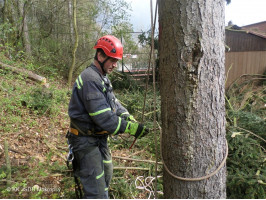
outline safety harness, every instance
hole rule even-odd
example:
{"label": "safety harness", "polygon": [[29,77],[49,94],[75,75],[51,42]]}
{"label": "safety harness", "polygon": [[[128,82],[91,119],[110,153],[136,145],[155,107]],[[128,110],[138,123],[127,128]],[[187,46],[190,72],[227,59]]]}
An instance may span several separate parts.
{"label": "safety harness", "polygon": [[72,120],[71,119],[71,124],[69,130],[69,132],[77,136],[103,136],[111,134],[107,131],[104,131],[96,132],[93,130],[88,130],[84,131],[80,129],[78,125]]}

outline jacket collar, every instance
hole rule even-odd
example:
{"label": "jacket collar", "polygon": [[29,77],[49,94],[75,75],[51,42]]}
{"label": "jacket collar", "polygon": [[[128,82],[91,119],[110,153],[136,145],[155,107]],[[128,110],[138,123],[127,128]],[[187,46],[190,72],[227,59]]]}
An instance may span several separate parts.
{"label": "jacket collar", "polygon": [[109,82],[110,82],[107,75],[102,75],[98,68],[92,63],[89,67],[90,67],[99,74],[103,81],[104,79],[105,83],[107,79]]}

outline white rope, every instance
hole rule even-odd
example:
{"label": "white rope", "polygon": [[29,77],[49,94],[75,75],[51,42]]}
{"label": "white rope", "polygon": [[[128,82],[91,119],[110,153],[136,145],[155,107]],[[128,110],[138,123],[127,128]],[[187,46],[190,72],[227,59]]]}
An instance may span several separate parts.
{"label": "white rope", "polygon": [[224,158],[219,166],[211,173],[207,175],[200,177],[193,178],[191,177],[181,177],[174,174],[170,171],[164,161],[162,151],[162,129],[157,121],[157,124],[160,130],[160,151],[161,157],[165,170],[173,177],[179,180],[186,181],[199,181],[207,179],[217,174],[221,168],[225,165],[227,157],[228,157],[228,144],[226,138],[225,140],[226,146],[226,150]]}
{"label": "white rope", "polygon": [[[154,192],[155,190],[153,182],[155,179],[155,177],[149,176],[145,178],[142,176],[138,176],[134,182],[135,186],[135,188],[139,190],[143,190],[143,192],[148,193],[148,195],[147,199],[151,199],[151,198],[155,199],[155,194]],[[131,190],[133,181],[130,185],[130,191],[133,197],[133,199],[137,199],[133,194],[132,190]],[[157,191],[158,193],[163,194],[163,192],[159,191]],[[157,178],[163,177],[161,176],[157,176]]]}

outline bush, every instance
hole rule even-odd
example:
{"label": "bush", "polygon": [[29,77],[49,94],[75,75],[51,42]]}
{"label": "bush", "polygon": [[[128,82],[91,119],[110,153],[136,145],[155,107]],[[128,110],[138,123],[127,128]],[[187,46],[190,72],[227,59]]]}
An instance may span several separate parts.
{"label": "bush", "polygon": [[265,199],[265,185],[266,179],[264,175],[266,171],[265,168],[265,158],[263,148],[260,144],[256,139],[251,138],[251,135],[237,132],[233,132],[229,130],[232,134],[228,133],[227,137],[229,145],[229,156],[227,160],[227,169],[228,173],[227,180],[227,197],[235,199],[242,199],[246,198],[251,199],[257,198],[261,199]]}
{"label": "bush", "polygon": [[51,88],[49,89],[38,86],[38,87],[31,89],[33,90],[28,90],[27,93],[22,96],[21,101],[22,105],[27,107],[33,110],[38,112],[40,114],[48,113],[49,114],[54,114],[58,112],[60,107],[60,103],[65,103],[67,100],[67,93],[62,90],[59,90]]}
{"label": "bush", "polygon": [[237,84],[228,91],[226,99],[227,101],[227,138],[229,146],[229,153],[227,161],[227,169],[228,173],[227,180],[227,197],[235,199],[252,199],[257,198],[262,199],[266,199],[265,190],[266,179],[265,176],[266,171],[265,162],[265,148],[266,150],[265,141],[265,129],[266,125],[265,120],[265,92],[263,83],[255,84],[250,81],[245,81],[238,85]]}

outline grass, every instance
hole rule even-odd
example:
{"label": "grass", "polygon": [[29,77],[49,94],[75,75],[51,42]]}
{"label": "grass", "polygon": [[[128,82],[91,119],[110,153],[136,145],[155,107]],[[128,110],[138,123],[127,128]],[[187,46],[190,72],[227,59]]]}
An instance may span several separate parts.
{"label": "grass", "polygon": [[[55,147],[57,146],[66,147],[65,133],[68,127],[68,118],[66,114],[68,98],[66,89],[56,89],[58,83],[50,83],[51,87],[47,89],[30,80],[20,75],[16,75],[4,70],[0,70],[1,81],[0,82],[0,107],[2,108],[0,114],[0,130],[1,134],[0,141],[1,150],[4,139],[8,140],[9,146],[9,155],[11,159],[12,169],[12,177],[10,186],[5,185],[5,167],[4,154],[0,150],[0,172],[1,176],[0,189],[0,196],[3,198],[64,198],[64,192],[62,190],[65,183],[61,183],[61,176],[65,176],[67,168],[63,159],[56,154],[54,150],[49,147],[44,141],[48,140],[51,145]],[[66,149],[58,149],[63,158],[67,154]],[[56,174],[54,171],[55,168],[61,172]],[[54,187],[58,188],[53,191]]]}
{"label": "grass", "polygon": [[[3,151],[0,152],[0,197],[5,198],[75,198],[74,185],[73,179],[65,163],[65,158],[68,151],[65,136],[69,123],[67,112],[68,103],[70,98],[70,92],[64,88],[65,83],[55,78],[48,79],[51,88],[46,88],[22,76],[8,71],[0,70],[1,81],[0,82],[0,106],[2,109],[0,113],[0,122],[1,126],[0,149],[1,150],[4,139],[8,140],[12,168],[11,183],[8,187],[6,184],[6,169]],[[110,187],[110,198],[133,198],[133,196],[141,198],[148,197],[148,193],[135,187],[135,180],[140,176],[154,176],[153,164],[129,162],[114,159],[114,165],[116,166],[149,168],[151,170],[114,170],[114,178]],[[154,160],[153,152],[154,148],[152,135],[137,141],[133,149],[129,151],[129,147],[133,141],[133,138],[126,135],[115,140],[110,139],[110,147],[114,155],[118,155],[126,157],[131,156],[137,159],[149,159]],[[143,93],[137,90],[134,94],[130,91],[125,90],[123,93],[118,92],[117,97],[121,99],[125,91],[129,98],[123,99],[135,116],[140,121],[142,104],[139,100],[140,94],[143,98]],[[151,112],[152,108],[149,101],[145,114]],[[148,120],[152,119],[152,115],[147,115]],[[143,151],[143,146],[147,146],[146,151]],[[32,65],[26,68],[33,69]],[[162,190],[162,184],[160,184],[160,190]]]}

